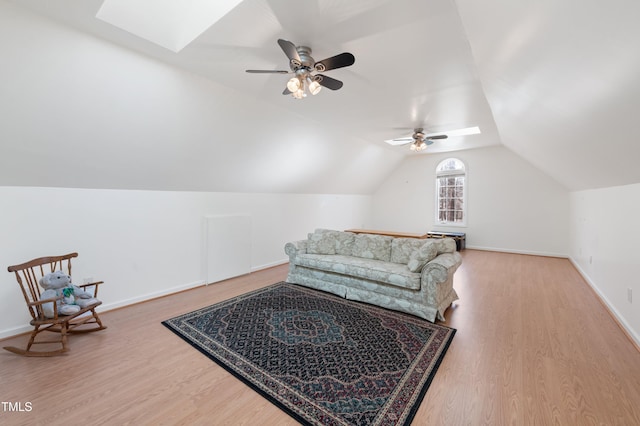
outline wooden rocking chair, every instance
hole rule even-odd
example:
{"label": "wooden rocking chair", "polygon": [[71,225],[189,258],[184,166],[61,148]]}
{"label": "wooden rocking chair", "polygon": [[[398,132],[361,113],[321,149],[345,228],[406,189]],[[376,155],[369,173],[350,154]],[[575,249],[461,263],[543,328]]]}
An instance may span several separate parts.
{"label": "wooden rocking chair", "polygon": [[[34,326],[26,350],[14,347],[4,347],[7,351],[26,356],[53,356],[68,352],[67,339],[67,334],[89,332],[101,330],[106,328],[100,320],[95,310],[102,302],[98,301],[82,309],[78,312],[70,315],[60,315],[57,311],[57,305],[62,297],[40,300],[41,293],[39,283],[40,279],[48,273],[61,270],[71,276],[71,259],[77,257],[77,252],[61,256],[55,256],[38,258],[22,264],[7,267],[9,272],[14,272],[23,294],[32,319],[29,323]],[[43,331],[50,331],[58,334],[58,339],[51,341],[35,341],[36,336]],[[35,344],[57,344],[61,345],[60,349],[48,351],[34,351],[30,348]],[[53,302],[54,318],[46,318],[43,311],[43,304]],[[84,290],[88,287],[94,287],[93,294],[97,298],[98,286],[104,282],[99,281],[80,285],[74,284]]]}

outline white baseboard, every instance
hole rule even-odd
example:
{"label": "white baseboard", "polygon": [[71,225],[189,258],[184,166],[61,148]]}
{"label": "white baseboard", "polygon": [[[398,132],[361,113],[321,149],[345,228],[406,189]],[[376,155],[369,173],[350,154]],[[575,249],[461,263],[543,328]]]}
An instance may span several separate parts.
{"label": "white baseboard", "polygon": [[201,286],[205,284],[204,279],[186,284],[146,294],[132,298],[99,306],[97,310],[99,312],[104,312],[118,308],[142,302],[164,296]]}
{"label": "white baseboard", "polygon": [[551,252],[544,252],[534,251],[520,250],[500,248],[489,247],[475,246],[466,245],[465,249],[469,249],[485,251],[503,252],[508,253],[529,255],[542,256],[548,257],[569,258],[568,254],[557,253]]}
{"label": "white baseboard", "polygon": [[289,262],[288,258],[280,260],[277,261],[262,265],[253,267],[251,267],[251,272],[255,272],[260,270],[267,269],[272,267],[281,265],[285,264]]}
{"label": "white baseboard", "polygon": [[2,330],[0,332],[0,339],[3,339],[12,337],[20,334],[29,333],[34,330],[34,327],[29,325],[24,325],[26,326],[15,327],[10,329]]}
{"label": "white baseboard", "polygon": [[594,283],[584,269],[570,256],[569,259],[573,265],[583,278],[590,286],[616,320],[624,329],[630,338],[633,339],[637,347],[640,348],[640,335],[636,333],[625,319],[608,299],[599,289],[595,282]]}

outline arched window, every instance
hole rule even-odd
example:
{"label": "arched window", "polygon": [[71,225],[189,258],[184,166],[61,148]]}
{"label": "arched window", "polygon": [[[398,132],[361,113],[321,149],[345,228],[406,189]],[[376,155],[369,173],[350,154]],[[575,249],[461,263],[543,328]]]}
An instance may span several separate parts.
{"label": "arched window", "polygon": [[436,173],[436,192],[437,196],[436,209],[436,224],[445,225],[453,225],[462,226],[466,225],[466,169],[464,164],[461,160],[454,158],[449,158],[437,164]]}

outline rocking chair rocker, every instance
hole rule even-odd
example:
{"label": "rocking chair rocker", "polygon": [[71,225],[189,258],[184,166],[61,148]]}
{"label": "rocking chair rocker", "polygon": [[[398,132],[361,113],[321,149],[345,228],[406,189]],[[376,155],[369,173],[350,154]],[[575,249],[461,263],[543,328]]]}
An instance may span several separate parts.
{"label": "rocking chair rocker", "polygon": [[[71,275],[71,259],[77,257],[77,252],[61,256],[54,256],[38,258],[22,264],[7,267],[9,272],[14,272],[23,294],[32,319],[29,324],[35,326],[25,350],[14,347],[4,347],[4,349],[14,353],[26,356],[52,356],[62,354],[68,351],[67,340],[67,334],[91,332],[106,329],[95,310],[102,302],[98,301],[71,315],[62,315],[57,313],[57,306],[61,298],[55,298],[40,300],[41,291],[39,285],[39,280],[47,273],[66,269],[66,274]],[[58,334],[58,339],[51,341],[35,341],[36,336],[43,331],[50,331]],[[60,349],[48,351],[35,351],[30,348],[35,344],[57,344],[61,345]],[[86,291],[88,287],[93,287],[93,295],[97,298],[98,286],[104,282],[99,281],[80,285],[74,284]],[[54,318],[46,318],[43,311],[43,304],[53,302]]]}

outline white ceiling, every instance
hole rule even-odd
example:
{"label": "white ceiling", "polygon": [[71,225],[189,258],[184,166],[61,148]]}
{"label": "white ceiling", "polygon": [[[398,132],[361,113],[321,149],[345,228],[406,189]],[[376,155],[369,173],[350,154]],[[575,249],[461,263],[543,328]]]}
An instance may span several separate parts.
{"label": "white ceiling", "polygon": [[[233,98],[210,139],[234,141],[234,145],[214,149],[193,138],[187,155],[168,148],[167,160],[145,161],[146,176],[140,176],[140,164],[117,163],[118,174],[109,174],[105,163],[102,178],[74,186],[153,189],[371,193],[404,156],[478,148],[502,143],[571,190],[640,182],[640,168],[635,163],[640,154],[633,124],[640,105],[640,27],[634,25],[640,14],[640,2],[629,0],[598,1],[428,0],[245,0],[177,54],[96,19],[101,0],[16,0],[9,2],[63,24],[210,80],[208,89],[222,99]],[[340,91],[323,90],[319,95],[300,100],[281,95],[288,76],[273,74],[246,74],[244,69],[287,69],[287,59],[275,41],[280,38],[311,47],[316,61],[343,52],[353,52],[357,62],[349,68],[327,71],[327,75],[345,82]],[[406,147],[387,147],[384,140],[411,134],[406,128],[421,126],[431,133],[479,125],[482,134],[437,141],[421,154],[410,153]],[[18,183],[0,174],[0,184],[38,184],[38,178],[22,176]],[[167,164],[172,154],[196,159],[175,167]],[[52,185],[69,185],[69,181],[54,179]],[[144,155],[129,145],[130,156]],[[114,156],[103,146],[102,159]],[[13,147],[12,156],[19,157],[25,153]],[[78,154],[77,161],[95,161]],[[283,166],[295,162],[298,167]]]}

